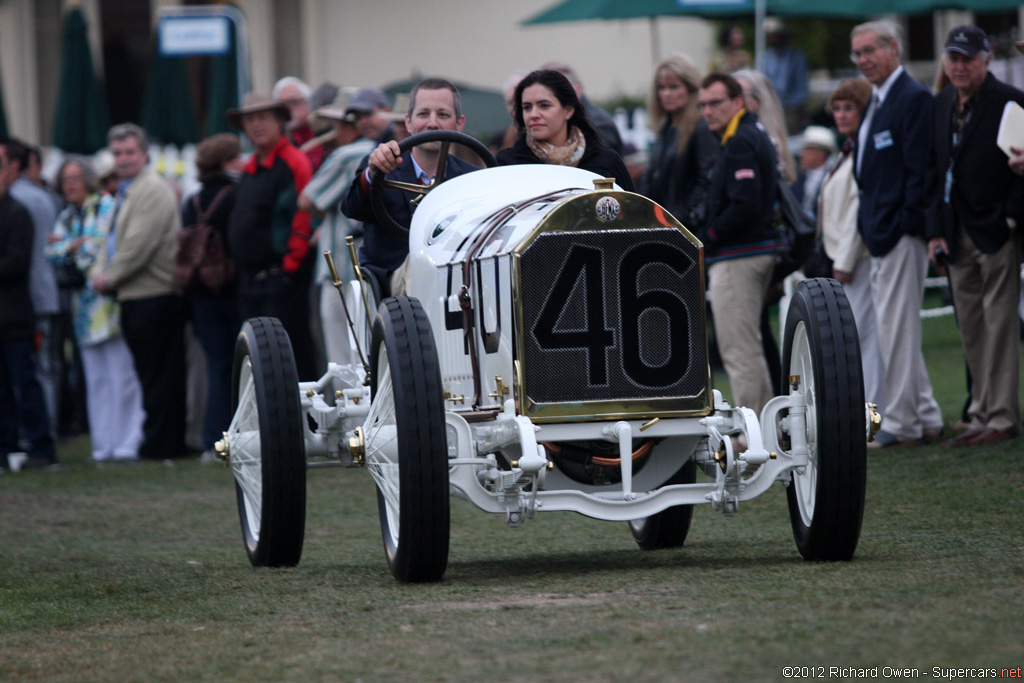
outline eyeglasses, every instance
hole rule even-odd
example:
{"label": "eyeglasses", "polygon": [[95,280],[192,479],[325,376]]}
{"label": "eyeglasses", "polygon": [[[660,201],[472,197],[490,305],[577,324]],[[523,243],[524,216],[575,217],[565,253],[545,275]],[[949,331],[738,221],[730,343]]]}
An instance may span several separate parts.
{"label": "eyeglasses", "polygon": [[861,57],[870,58],[879,50],[889,46],[870,46],[866,47],[862,50],[855,50],[851,51],[850,56],[851,61],[856,65]]}
{"label": "eyeglasses", "polygon": [[854,113],[858,111],[857,105],[851,104],[834,104],[830,109],[833,115],[841,113]]}
{"label": "eyeglasses", "polygon": [[709,108],[717,108],[726,102],[730,98],[718,98],[710,100],[703,102],[698,102],[697,106],[698,110],[702,111]]}

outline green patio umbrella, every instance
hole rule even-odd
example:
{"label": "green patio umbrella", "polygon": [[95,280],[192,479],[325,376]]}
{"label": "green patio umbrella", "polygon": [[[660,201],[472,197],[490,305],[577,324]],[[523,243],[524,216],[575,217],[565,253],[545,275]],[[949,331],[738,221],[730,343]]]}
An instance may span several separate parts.
{"label": "green patio umbrella", "polygon": [[205,127],[207,135],[226,132],[238,132],[226,119],[226,112],[239,106],[238,46],[236,40],[236,28],[234,22],[229,22],[229,35],[230,49],[226,54],[210,58],[210,66],[206,108]]}
{"label": "green patio umbrella", "polygon": [[104,147],[109,126],[109,117],[103,89],[96,76],[87,37],[87,25],[82,9],[73,7],[65,14],[61,47],[61,72],[58,99],[53,121],[52,137],[53,145],[66,152],[82,154],[92,154]]}
{"label": "green patio umbrella", "polygon": [[644,18],[653,18],[663,16],[692,16],[708,18],[748,14],[754,11],[754,0],[565,0],[521,22],[524,25],[532,25],[590,20],[610,20]]}
{"label": "green patio umbrella", "polygon": [[[532,25],[589,20],[610,20],[659,17],[664,16],[688,16],[710,18],[743,16],[753,14],[756,0],[563,0],[548,9],[524,20],[522,25]],[[1020,6],[1020,0],[844,0],[840,2],[824,2],[820,0],[764,0],[767,14],[798,17],[844,17],[855,18],[894,13],[901,14],[921,14],[943,9],[956,9],[983,12],[1014,10]]]}
{"label": "green patio umbrella", "polygon": [[162,57],[155,48],[150,65],[149,79],[144,94],[140,124],[150,136],[165,144],[183,145],[198,142],[200,138],[199,128],[184,59],[180,57]]}

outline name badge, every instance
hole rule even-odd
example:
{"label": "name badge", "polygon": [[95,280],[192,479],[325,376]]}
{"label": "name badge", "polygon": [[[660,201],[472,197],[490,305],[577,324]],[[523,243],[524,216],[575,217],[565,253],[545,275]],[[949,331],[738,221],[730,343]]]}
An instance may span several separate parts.
{"label": "name badge", "polygon": [[874,149],[879,150],[884,149],[893,145],[893,139],[890,131],[886,130],[875,134],[873,137],[874,145]]}

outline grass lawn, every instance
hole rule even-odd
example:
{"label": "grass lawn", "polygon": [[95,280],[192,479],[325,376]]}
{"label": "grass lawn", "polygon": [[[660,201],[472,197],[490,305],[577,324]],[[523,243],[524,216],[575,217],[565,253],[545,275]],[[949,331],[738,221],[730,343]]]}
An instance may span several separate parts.
{"label": "grass lawn", "polygon": [[[637,550],[625,524],[601,522],[566,513],[543,514],[518,529],[454,500],[449,570],[441,584],[409,586],[394,582],[383,559],[373,484],[365,471],[311,471],[305,554],[297,569],[252,569],[242,549],[231,476],[222,466],[193,463],[92,466],[85,439],[61,447],[62,470],[0,475],[0,681],[45,681],[630,680],[782,680],[785,667],[874,667],[917,667],[922,677],[939,668],[1013,668],[1024,664],[1024,464],[1020,439],[975,451],[924,447],[869,454],[867,502],[860,546],[851,563],[821,564],[802,562],[792,541],[783,487],[777,486],[727,520],[706,506],[698,507],[686,548],[646,553]],[[963,398],[963,360],[951,318],[925,321],[927,362],[948,425],[958,416]]]}

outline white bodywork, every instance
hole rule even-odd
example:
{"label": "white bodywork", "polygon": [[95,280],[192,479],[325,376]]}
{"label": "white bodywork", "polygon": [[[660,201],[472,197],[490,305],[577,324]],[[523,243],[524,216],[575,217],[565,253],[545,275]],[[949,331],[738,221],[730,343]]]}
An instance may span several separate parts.
{"label": "white bodywork", "polygon": [[[596,175],[573,168],[542,165],[493,168],[457,177],[432,190],[417,209],[410,232],[411,295],[419,298],[430,320],[437,345],[446,399],[451,492],[486,511],[503,515],[514,526],[540,511],[573,511],[604,520],[631,520],[647,517],[674,505],[708,503],[725,514],[735,513],[739,502],[761,494],[776,480],[788,480],[791,470],[803,471],[809,462],[805,430],[809,421],[801,393],[772,399],[759,417],[748,409],[730,407],[708,386],[707,409],[702,416],[653,418],[649,415],[592,415],[585,419],[537,422],[522,414],[514,390],[516,372],[514,252],[561,203],[595,191]],[[364,464],[347,448],[370,403],[369,388],[358,385],[364,369],[331,363],[321,381],[300,384],[303,407],[320,426],[315,432],[307,430],[307,456],[310,467]],[[459,311],[463,264],[471,244],[502,211],[506,217],[498,239],[489,240],[473,257],[485,277],[469,291],[474,318],[482,321],[483,332],[497,334],[497,349],[484,353],[481,334],[471,335],[478,347],[480,388],[473,406],[475,392],[472,363],[466,351],[464,329],[447,329],[446,320]],[[612,483],[582,483],[569,476],[549,458],[543,444],[583,441],[609,443],[618,449],[622,480]],[[696,484],[662,485],[691,457],[709,478]],[[655,440],[656,446],[640,471],[633,471],[632,451],[639,439]],[[331,406],[322,396],[333,382],[347,387]],[[792,435],[787,451],[780,448],[777,433]],[[523,200],[554,193],[557,197],[525,204]],[[743,453],[737,453],[736,436],[745,439]],[[636,196],[617,191],[612,196],[624,198]]]}

